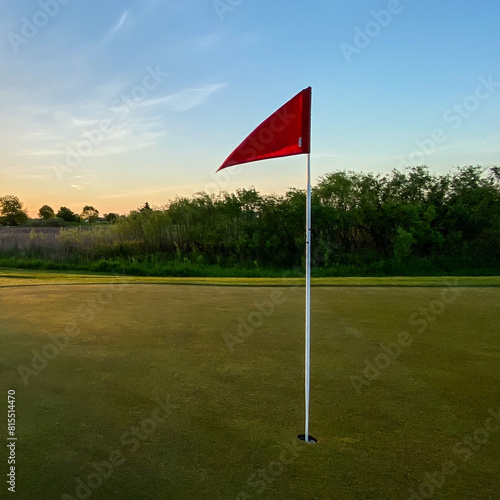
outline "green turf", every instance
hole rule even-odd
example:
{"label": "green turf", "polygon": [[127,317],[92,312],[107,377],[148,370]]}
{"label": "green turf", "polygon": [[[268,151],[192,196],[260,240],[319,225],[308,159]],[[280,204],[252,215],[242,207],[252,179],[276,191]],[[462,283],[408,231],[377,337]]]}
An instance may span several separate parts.
{"label": "green turf", "polygon": [[[490,432],[484,444],[471,443],[476,448],[465,462],[466,445],[455,445],[475,432],[480,441],[489,409],[499,411],[500,362],[499,309],[500,289],[492,287],[456,288],[443,295],[443,287],[316,287],[312,293],[312,334],[311,433],[320,441],[316,446],[299,443],[295,436],[303,431],[303,288],[128,285],[124,287],[104,285],[36,286],[0,288],[1,361],[4,402],[8,388],[17,390],[17,499],[60,499],[65,492],[75,498],[76,477],[86,480],[94,462],[108,461],[111,453],[118,450],[125,459],[92,495],[90,499],[348,499],[404,499],[451,459],[457,468],[431,498],[464,499],[497,499],[500,473],[500,431]],[[18,365],[31,366],[34,349],[40,352],[52,341],[48,335],[61,335],[66,328],[82,330],[25,385],[18,374]],[[402,330],[414,341],[367,385],[353,387],[352,376],[361,376],[367,361],[375,364],[385,346],[395,341]],[[166,396],[177,408],[144,440],[132,441],[126,433],[152,416]],[[258,305],[275,298],[283,301],[229,351],[223,335],[236,335],[239,318],[258,320]]]}
{"label": "green turf", "polygon": [[[303,286],[305,279],[301,278],[285,276],[281,278],[237,278],[165,277],[117,276],[113,275],[71,272],[12,269],[0,268],[0,287],[11,286],[57,284],[91,284],[113,282],[118,280],[133,283],[183,284],[234,286]],[[462,286],[478,286],[483,287],[500,286],[500,276],[475,276],[445,277],[336,277],[312,278],[312,286],[381,286],[440,287],[449,282]]]}

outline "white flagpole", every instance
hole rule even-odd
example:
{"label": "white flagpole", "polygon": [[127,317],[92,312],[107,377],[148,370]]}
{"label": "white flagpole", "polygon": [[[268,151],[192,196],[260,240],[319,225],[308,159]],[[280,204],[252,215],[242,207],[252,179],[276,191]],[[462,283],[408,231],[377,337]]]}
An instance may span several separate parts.
{"label": "white flagpole", "polygon": [[306,286],[305,341],[305,437],[305,443],[309,442],[309,410],[310,372],[310,299],[311,277],[311,235],[312,231],[311,224],[311,191],[310,168],[310,153],[308,153],[307,160],[307,191],[306,214]]}

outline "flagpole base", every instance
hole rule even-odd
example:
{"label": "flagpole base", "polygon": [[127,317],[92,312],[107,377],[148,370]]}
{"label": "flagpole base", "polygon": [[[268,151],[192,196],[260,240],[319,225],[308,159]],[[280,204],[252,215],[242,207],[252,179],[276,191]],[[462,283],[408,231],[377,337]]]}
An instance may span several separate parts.
{"label": "flagpole base", "polygon": [[[306,441],[310,444],[315,444],[317,443],[317,439],[310,435],[308,435],[308,441]],[[298,434],[298,439],[305,442],[305,436],[304,434],[300,434],[299,436]]]}

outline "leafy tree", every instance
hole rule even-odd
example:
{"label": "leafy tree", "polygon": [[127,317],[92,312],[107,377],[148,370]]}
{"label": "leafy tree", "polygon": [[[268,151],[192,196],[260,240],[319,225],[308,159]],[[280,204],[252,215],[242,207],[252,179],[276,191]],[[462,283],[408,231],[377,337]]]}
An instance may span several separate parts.
{"label": "leafy tree", "polygon": [[493,181],[495,183],[499,183],[500,181],[500,167],[494,166],[490,168],[490,177]]}
{"label": "leafy tree", "polygon": [[27,222],[28,218],[27,211],[17,196],[8,195],[0,198],[0,213],[3,217],[4,222],[8,223],[11,226],[15,226],[19,224]]}
{"label": "leafy tree", "polygon": [[85,205],[83,209],[81,216],[82,220],[88,220],[90,225],[92,222],[98,218],[99,212],[98,210],[97,210],[92,206]]}
{"label": "leafy tree", "polygon": [[411,254],[411,247],[415,240],[414,236],[400,227],[398,227],[396,232],[396,236],[394,239],[394,254],[396,258],[399,262],[405,258],[408,258]]}
{"label": "leafy tree", "polygon": [[118,214],[114,213],[109,213],[104,215],[105,220],[111,224],[114,224],[118,218]]}
{"label": "leafy tree", "polygon": [[[312,208],[313,232],[312,236],[313,272],[325,275],[377,275],[482,272],[498,272],[500,266],[500,168],[461,167],[445,175],[433,175],[427,167],[420,166],[378,175],[347,171],[332,172],[322,177],[313,189]],[[112,257],[145,257],[152,262],[170,261],[252,268],[259,272],[264,269],[290,269],[299,274],[304,261],[306,195],[303,189],[291,189],[283,195],[262,195],[252,188],[216,195],[197,193],[191,197],[178,197],[160,209],[145,204],[125,217],[118,217],[114,225],[102,231],[88,231],[62,232],[63,237],[75,240],[72,252],[93,259]],[[79,216],[62,206],[57,215],[69,221],[77,220]],[[93,223],[99,212],[94,208],[87,206],[81,215]],[[117,214],[106,214],[106,220],[112,222]],[[46,224],[54,224],[59,219],[51,217]],[[152,272],[159,272],[157,268],[151,264]]]}
{"label": "leafy tree", "polygon": [[61,207],[56,215],[56,217],[60,218],[67,222],[77,222],[80,220],[79,216],[68,208],[66,207]]}
{"label": "leafy tree", "polygon": [[45,220],[55,217],[55,213],[53,209],[49,206],[47,205],[43,205],[39,210],[39,217]]}

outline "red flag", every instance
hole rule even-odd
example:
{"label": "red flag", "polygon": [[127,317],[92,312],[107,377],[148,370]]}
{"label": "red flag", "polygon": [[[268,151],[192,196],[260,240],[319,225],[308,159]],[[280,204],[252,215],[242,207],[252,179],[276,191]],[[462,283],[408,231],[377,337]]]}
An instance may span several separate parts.
{"label": "red flag", "polygon": [[299,93],[258,126],[229,156],[217,171],[236,165],[265,159],[310,153],[310,133],[312,88],[308,87]]}

